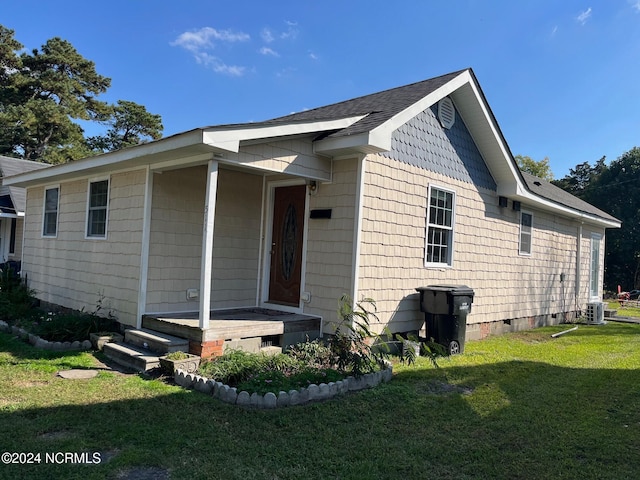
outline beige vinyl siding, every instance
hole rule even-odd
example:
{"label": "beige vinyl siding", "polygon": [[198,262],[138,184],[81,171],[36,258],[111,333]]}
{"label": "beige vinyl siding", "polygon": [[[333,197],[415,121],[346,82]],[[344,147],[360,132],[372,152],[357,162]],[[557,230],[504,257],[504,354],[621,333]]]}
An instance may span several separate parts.
{"label": "beige vinyl siding", "polygon": [[[207,168],[202,166],[169,171],[154,176],[153,197],[149,258],[149,267],[146,310],[150,312],[181,311],[197,310],[199,306],[198,300],[187,300],[186,289],[199,289],[202,248],[202,236]],[[262,177],[220,168],[218,180],[214,235],[211,308],[256,305],[256,297],[260,240],[260,216],[262,197]]]}
{"label": "beige vinyl siding", "polygon": [[353,252],[354,226],[356,211],[356,192],[358,159],[334,161],[333,172],[333,182],[329,184],[319,183],[317,194],[309,196],[310,209],[332,209],[331,219],[309,219],[307,248],[306,281],[305,290],[311,293],[311,300],[304,308],[305,313],[320,315],[324,318],[325,331],[332,331],[331,323],[335,321],[339,298],[344,294],[352,294],[353,274]]}
{"label": "beige vinyl siding", "polygon": [[331,180],[331,160],[317,155],[313,151],[313,139],[310,137],[305,139],[295,139],[270,142],[253,145],[243,146],[238,154],[226,154],[227,160],[246,167],[257,168],[276,173],[285,173],[289,175],[298,175],[304,177]]}
{"label": "beige vinyl siding", "polygon": [[[578,222],[525,206],[533,215],[532,252],[530,256],[519,255],[519,214],[510,208],[499,208],[496,192],[409,165],[391,161],[383,156],[368,156],[362,230],[360,277],[360,296],[368,296],[377,300],[381,324],[388,324],[395,332],[416,329],[422,322],[415,287],[433,284],[465,284],[474,289],[475,297],[472,313],[468,319],[470,324],[544,315],[575,310],[576,250]],[[453,190],[456,194],[453,264],[451,268],[424,268],[427,195],[430,184]],[[583,232],[581,291],[588,291],[590,232],[585,228]],[[559,273],[565,273],[565,282],[561,285]]]}
{"label": "beige vinyl siding", "polygon": [[229,170],[220,169],[219,175],[214,235],[212,282],[211,302],[212,308],[220,308],[256,305],[256,297],[259,263],[261,213],[263,180],[261,176]]}
{"label": "beige vinyl siding", "polygon": [[23,259],[23,271],[28,277],[29,285],[41,300],[77,309],[93,310],[100,298],[104,298],[104,308],[110,308],[122,323],[133,325],[136,321],[139,281],[143,209],[146,172],[142,170],[111,174],[110,181],[110,200],[107,239],[86,239],[87,193],[89,182],[85,179],[60,184],[58,236],[54,238],[41,237],[44,187],[29,188],[27,192],[27,205],[26,230]]}

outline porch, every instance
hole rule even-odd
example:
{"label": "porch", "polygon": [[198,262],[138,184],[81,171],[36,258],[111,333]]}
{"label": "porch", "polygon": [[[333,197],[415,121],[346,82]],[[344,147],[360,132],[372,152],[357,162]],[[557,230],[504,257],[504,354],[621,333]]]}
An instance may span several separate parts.
{"label": "porch", "polygon": [[291,345],[304,341],[308,338],[312,340],[322,336],[322,318],[317,316],[256,307],[236,308],[210,311],[208,327],[202,329],[199,325],[199,312],[166,313],[142,316],[142,328],[189,340],[189,352],[205,357],[220,356],[226,348],[234,348],[255,352],[267,349],[284,349]]}

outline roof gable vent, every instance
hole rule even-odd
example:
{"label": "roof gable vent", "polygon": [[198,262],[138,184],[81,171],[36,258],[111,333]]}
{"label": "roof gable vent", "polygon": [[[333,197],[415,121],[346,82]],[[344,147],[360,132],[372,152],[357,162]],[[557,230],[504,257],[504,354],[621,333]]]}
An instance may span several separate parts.
{"label": "roof gable vent", "polygon": [[455,108],[452,101],[449,97],[445,97],[438,102],[438,118],[441,124],[444,128],[449,129],[454,125],[455,121]]}

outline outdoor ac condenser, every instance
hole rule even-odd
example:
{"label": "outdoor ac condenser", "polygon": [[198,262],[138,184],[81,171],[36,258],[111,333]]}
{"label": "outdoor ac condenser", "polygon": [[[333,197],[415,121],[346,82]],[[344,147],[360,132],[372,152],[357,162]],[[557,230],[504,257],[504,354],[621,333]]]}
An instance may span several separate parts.
{"label": "outdoor ac condenser", "polygon": [[587,323],[596,325],[597,324],[601,324],[605,323],[604,320],[604,303],[600,302],[592,302],[587,304]]}

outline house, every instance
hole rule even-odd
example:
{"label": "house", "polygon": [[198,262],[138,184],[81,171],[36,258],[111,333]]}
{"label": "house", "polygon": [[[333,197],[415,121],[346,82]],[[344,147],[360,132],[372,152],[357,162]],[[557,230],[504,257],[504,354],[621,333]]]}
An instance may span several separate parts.
{"label": "house", "polygon": [[26,192],[24,188],[15,186],[7,186],[1,183],[2,179],[9,176],[41,169],[49,166],[48,164],[13,158],[0,155],[0,264],[10,263],[15,269],[20,263],[22,252],[22,236],[24,219]]}
{"label": "house", "polygon": [[[468,318],[467,339],[477,339],[493,333],[555,323],[584,311],[588,303],[601,299],[605,229],[621,227],[617,219],[542,180],[520,172],[471,68],[432,79],[263,122],[199,128],[145,144],[5,179],[5,185],[27,189],[23,268],[30,286],[43,301],[73,308],[89,307],[102,295],[124,325],[164,330],[189,338],[190,351],[207,356],[220,353],[225,344],[253,340],[285,344],[316,328],[331,333],[338,300],[345,293],[356,299],[370,297],[377,301],[378,332],[387,326],[395,333],[419,330],[424,321],[415,287],[436,284],[464,284],[474,289],[473,312]],[[307,322],[306,327],[290,330],[287,338],[286,318]],[[244,320],[241,330],[228,330],[234,320]]]}

